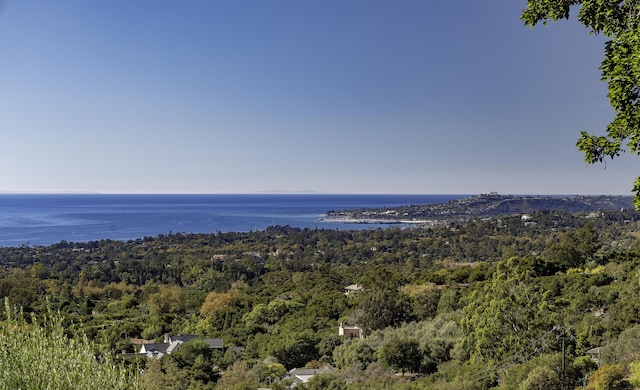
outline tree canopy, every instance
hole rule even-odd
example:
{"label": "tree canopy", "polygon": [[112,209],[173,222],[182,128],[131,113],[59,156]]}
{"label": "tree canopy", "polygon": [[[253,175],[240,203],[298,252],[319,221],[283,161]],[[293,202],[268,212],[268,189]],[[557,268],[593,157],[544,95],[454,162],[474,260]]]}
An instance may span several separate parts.
{"label": "tree canopy", "polygon": [[[579,6],[577,19],[594,34],[602,34],[610,39],[605,43],[604,56],[600,66],[602,80],[608,83],[608,97],[615,114],[614,120],[606,127],[606,135],[594,135],[582,130],[577,146],[585,155],[586,162],[590,164],[602,162],[607,158],[613,159],[627,150],[631,153],[640,155],[640,108],[639,104],[640,90],[640,26],[639,21],[640,5],[634,1],[614,0],[528,0],[528,4],[521,17],[525,24],[532,27],[541,22],[545,23],[550,20],[568,19],[573,6]],[[634,203],[636,208],[640,209],[640,177],[637,177],[633,189],[635,196]]]}
{"label": "tree canopy", "polygon": [[[262,231],[241,233],[173,234],[124,242],[105,240],[98,242],[56,244],[46,247],[0,247],[0,297],[7,297],[9,308],[0,312],[0,373],[7,377],[0,383],[18,383],[13,388],[75,380],[62,388],[81,388],[83,381],[98,383],[98,375],[122,384],[106,388],[177,389],[231,389],[267,387],[278,389],[292,384],[293,377],[284,378],[288,369],[334,368],[306,384],[308,389],[431,389],[504,390],[558,388],[559,380],[571,388],[585,384],[607,388],[640,382],[640,301],[640,211],[625,210],[572,214],[562,209],[476,220],[440,226],[349,231],[274,227]],[[199,335],[158,360],[132,354],[144,340],[162,341],[165,335]],[[354,338],[339,336],[338,324],[359,325],[366,337]],[[226,350],[208,348],[207,338],[222,339]],[[596,376],[597,365],[586,352],[595,349],[604,368]],[[39,366],[44,373],[41,382],[29,379]],[[345,287],[355,283],[363,289],[345,294]],[[82,367],[82,371],[63,368],[69,363]],[[565,372],[559,371],[565,352]]]}

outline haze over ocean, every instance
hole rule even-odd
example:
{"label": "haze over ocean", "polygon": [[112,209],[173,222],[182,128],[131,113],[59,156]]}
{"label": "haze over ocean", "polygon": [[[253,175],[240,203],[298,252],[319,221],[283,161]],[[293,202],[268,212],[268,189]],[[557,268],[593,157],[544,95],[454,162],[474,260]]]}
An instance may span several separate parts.
{"label": "haze over ocean", "polygon": [[260,230],[276,225],[289,225],[293,227],[346,230],[385,227],[389,225],[366,225],[316,221],[327,211],[368,207],[390,207],[403,205],[440,203],[460,198],[466,195],[340,195],[294,194],[142,195],[65,194],[1,194],[0,199],[0,246],[47,245],[62,241],[83,242],[106,239],[127,240],[173,233],[208,233],[236,231],[241,232]]}

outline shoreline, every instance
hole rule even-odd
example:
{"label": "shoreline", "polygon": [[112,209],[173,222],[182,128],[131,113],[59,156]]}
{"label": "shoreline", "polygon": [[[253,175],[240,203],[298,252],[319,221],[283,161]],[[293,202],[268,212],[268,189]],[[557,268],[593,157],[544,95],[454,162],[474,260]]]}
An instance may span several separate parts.
{"label": "shoreline", "polygon": [[360,224],[413,224],[417,225],[422,224],[432,224],[435,222],[432,220],[396,220],[382,219],[364,218],[342,217],[321,217],[323,218],[316,219],[315,222],[324,223],[322,222],[331,223]]}

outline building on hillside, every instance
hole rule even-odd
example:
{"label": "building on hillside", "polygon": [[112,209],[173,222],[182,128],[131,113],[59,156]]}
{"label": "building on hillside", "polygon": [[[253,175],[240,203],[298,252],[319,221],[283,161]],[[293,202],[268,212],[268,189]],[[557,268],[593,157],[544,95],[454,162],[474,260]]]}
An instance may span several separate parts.
{"label": "building on hillside", "polygon": [[161,358],[167,354],[167,350],[170,346],[170,344],[162,343],[150,343],[146,344],[142,344],[140,349],[139,354],[143,354],[150,358]]}
{"label": "building on hillside", "polygon": [[345,295],[349,295],[363,290],[363,289],[362,285],[355,283],[357,284],[352,284],[350,285],[345,287]]}
{"label": "building on hillside", "polygon": [[232,356],[234,361],[238,358],[243,358],[245,355],[245,351],[246,353],[245,347],[241,346],[233,346],[232,349]]}
{"label": "building on hillside", "polygon": [[139,351],[140,354],[145,354],[149,358],[160,358],[168,354],[177,352],[183,343],[196,339],[201,340],[208,344],[209,348],[214,349],[224,350],[224,343],[222,339],[212,339],[202,338],[196,335],[172,335],[165,334],[163,343],[143,343]]}
{"label": "building on hillside", "polygon": [[199,339],[200,337],[196,335],[169,335],[167,332],[164,336],[164,343],[166,343],[170,344],[173,342],[180,341],[184,343],[190,341],[194,339]]}
{"label": "building on hillside", "polygon": [[319,368],[312,369],[304,368],[295,368],[291,370],[285,375],[285,379],[288,378],[294,378],[290,388],[295,388],[302,383],[306,384],[310,379],[317,375],[334,372],[334,368],[330,366],[326,366]]}
{"label": "building on hillside", "polygon": [[595,347],[586,351],[586,355],[587,355],[598,364],[599,368],[601,365],[601,355],[603,347]]}
{"label": "building on hillside", "polygon": [[223,339],[215,338],[216,339],[207,338],[202,340],[208,344],[210,349],[215,349],[224,350],[224,344]]}
{"label": "building on hillside", "polygon": [[345,326],[343,322],[340,322],[338,331],[338,335],[350,338],[363,338],[363,334],[362,329],[358,326]]}

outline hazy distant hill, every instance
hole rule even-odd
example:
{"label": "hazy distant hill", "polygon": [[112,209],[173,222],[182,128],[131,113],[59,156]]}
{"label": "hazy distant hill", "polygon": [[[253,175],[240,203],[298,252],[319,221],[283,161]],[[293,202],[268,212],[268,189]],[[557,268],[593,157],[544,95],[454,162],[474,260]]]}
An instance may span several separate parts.
{"label": "hazy distant hill", "polygon": [[471,218],[499,216],[504,215],[524,214],[544,210],[562,210],[573,213],[592,212],[603,210],[617,210],[633,208],[633,198],[629,196],[613,196],[609,195],[589,196],[574,195],[568,196],[522,196],[514,195],[483,194],[439,204],[425,205],[414,205],[389,208],[328,211],[325,219],[332,220],[345,220],[362,222],[389,223],[429,221],[464,220]]}

